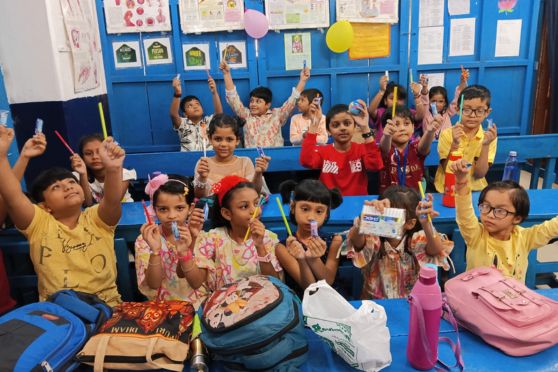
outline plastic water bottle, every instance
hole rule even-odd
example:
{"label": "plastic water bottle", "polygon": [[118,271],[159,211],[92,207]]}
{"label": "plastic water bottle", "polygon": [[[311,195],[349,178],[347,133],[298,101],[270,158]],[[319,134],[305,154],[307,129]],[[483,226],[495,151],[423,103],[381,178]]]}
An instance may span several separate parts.
{"label": "plastic water bottle", "polygon": [[[442,312],[442,296],[440,287],[437,282],[437,271],[430,267],[421,267],[418,280],[415,284],[411,292],[412,299],[410,300],[411,304],[410,313],[409,332],[407,348],[407,358],[412,367],[421,370],[428,370],[433,368],[436,363],[438,355],[438,347],[439,331]],[[421,330],[421,322],[419,316],[418,303],[422,311],[424,330]]]}
{"label": "plastic water bottle", "polygon": [[503,181],[508,180],[512,180],[519,183],[520,171],[519,164],[517,158],[517,151],[510,151],[507,159],[505,163],[504,171],[502,179]]}

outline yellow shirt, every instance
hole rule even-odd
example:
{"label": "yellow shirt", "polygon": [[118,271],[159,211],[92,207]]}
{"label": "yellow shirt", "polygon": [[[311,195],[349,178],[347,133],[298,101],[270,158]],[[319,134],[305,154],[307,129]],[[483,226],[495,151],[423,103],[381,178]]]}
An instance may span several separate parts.
{"label": "yellow shirt", "polygon": [[[464,137],[461,139],[459,149],[463,154],[463,159],[473,164],[473,170],[475,162],[480,155],[482,147],[482,143],[484,138],[484,131],[480,125],[478,130],[472,138]],[[448,158],[453,139],[452,134],[452,128],[445,128],[440,135],[438,145],[438,151],[440,162]],[[439,165],[435,176],[435,187],[438,192],[443,193],[444,191],[444,182],[445,174],[441,165]],[[474,179],[472,175],[473,171],[471,169],[470,176],[470,180],[469,185],[473,191],[478,191],[487,186],[487,182],[485,178],[478,179]],[[492,164],[494,161],[497,145],[497,138],[489,144],[488,163]]]}
{"label": "yellow shirt", "polygon": [[109,305],[114,306],[121,302],[116,283],[116,259],[114,249],[114,236],[115,226],[109,226],[102,221],[98,215],[98,205],[86,209],[81,213],[77,226],[72,229],[58,221],[49,213],[35,205],[35,214],[33,220],[26,230],[21,231],[28,240],[30,247],[30,254],[38,280],[39,300],[44,301],[50,295],[59,290],[70,289],[95,294]]}
{"label": "yellow shirt", "polygon": [[474,213],[471,192],[466,195],[456,195],[456,220],[467,247],[466,258],[468,270],[478,267],[489,267],[493,265],[496,257],[497,267],[505,276],[512,277],[524,283],[527,269],[529,252],[546,244],[551,239],[558,236],[558,217],[537,225],[527,228],[515,226],[508,241],[503,241],[492,238],[479,221]]}

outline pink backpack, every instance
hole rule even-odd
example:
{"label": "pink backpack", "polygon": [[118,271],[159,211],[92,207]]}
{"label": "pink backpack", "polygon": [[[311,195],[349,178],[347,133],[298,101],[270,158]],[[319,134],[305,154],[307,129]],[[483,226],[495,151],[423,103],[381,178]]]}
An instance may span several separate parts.
{"label": "pink backpack", "polygon": [[451,279],[445,284],[445,292],[448,302],[459,325],[479,336],[486,342],[500,349],[508,355],[517,356],[531,355],[546,349],[558,343],[558,303],[529,289],[523,284],[514,279],[505,277],[497,269],[483,267],[470,270]]}

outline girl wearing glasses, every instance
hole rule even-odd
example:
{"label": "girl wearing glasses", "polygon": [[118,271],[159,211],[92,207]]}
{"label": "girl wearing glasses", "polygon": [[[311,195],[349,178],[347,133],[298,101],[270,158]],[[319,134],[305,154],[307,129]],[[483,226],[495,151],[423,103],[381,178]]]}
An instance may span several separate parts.
{"label": "girl wearing glasses", "polygon": [[547,244],[550,239],[558,236],[558,216],[544,223],[525,228],[518,225],[528,217],[530,205],[528,194],[520,185],[513,181],[500,181],[491,183],[483,189],[479,197],[480,224],[474,212],[469,181],[469,169],[466,161],[462,159],[451,164],[450,169],[456,174],[456,220],[467,246],[467,270],[483,266],[494,266],[505,275],[524,282],[528,264],[528,257],[530,250],[535,249]]}

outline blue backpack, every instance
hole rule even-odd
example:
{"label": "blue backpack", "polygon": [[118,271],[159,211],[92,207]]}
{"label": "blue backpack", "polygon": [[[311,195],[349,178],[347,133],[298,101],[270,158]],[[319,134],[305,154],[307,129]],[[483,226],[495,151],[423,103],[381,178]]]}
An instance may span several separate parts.
{"label": "blue backpack", "polygon": [[214,360],[221,361],[225,367],[231,370],[253,370],[272,371],[287,370],[299,366],[306,361],[308,348],[304,325],[300,300],[289,287],[276,278],[262,275],[255,275],[228,285],[213,293],[200,311],[202,331],[200,337],[210,352]]}
{"label": "blue backpack", "polygon": [[99,326],[112,315],[112,309],[96,296],[71,290],[63,290],[51,295],[47,301],[30,304],[16,309],[0,317],[0,371],[70,371],[76,368],[79,364],[75,356],[92,334],[96,332]]}

